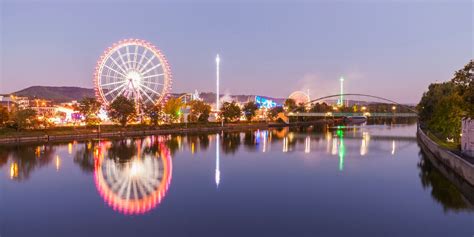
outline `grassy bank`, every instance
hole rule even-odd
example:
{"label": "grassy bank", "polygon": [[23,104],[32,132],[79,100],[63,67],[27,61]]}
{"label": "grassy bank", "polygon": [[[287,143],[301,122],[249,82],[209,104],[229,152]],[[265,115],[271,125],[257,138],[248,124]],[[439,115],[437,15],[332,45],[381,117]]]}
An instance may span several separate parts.
{"label": "grassy bank", "polygon": [[[47,135],[51,136],[62,135],[69,135],[86,134],[97,133],[99,129],[97,126],[88,127],[84,126],[76,127],[69,126],[67,127],[56,127],[41,129],[30,129],[18,131],[10,128],[0,128],[0,138],[18,137],[43,136]],[[139,124],[129,125],[125,127],[122,127],[118,125],[100,125],[100,133],[120,132],[135,131],[164,130],[195,128],[212,128],[221,127],[220,123],[210,123],[185,123],[167,124],[156,126],[145,125]],[[226,127],[235,127],[253,125],[257,126],[260,125],[266,125],[266,122],[255,122],[251,123],[245,122],[239,122],[237,123],[227,123],[223,125]]]}

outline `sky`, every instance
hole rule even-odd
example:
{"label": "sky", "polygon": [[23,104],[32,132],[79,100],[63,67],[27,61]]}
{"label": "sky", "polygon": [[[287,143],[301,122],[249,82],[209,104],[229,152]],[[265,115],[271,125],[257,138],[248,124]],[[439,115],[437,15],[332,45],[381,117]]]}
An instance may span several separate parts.
{"label": "sky", "polygon": [[186,1],[116,0],[45,0],[41,1],[13,0],[0,0],[0,93],[10,93],[33,85],[93,87],[93,74],[96,62],[105,49],[121,39],[136,38],[147,40],[157,46],[166,56],[170,64],[174,79],[172,92],[199,91],[215,91],[215,57],[218,52],[221,58],[221,92],[233,94],[257,94],[278,97],[286,97],[292,92],[298,90],[309,90],[312,98],[338,93],[340,76],[344,76],[346,93],[362,93],[381,96],[405,103],[417,103],[430,83],[450,80],[454,72],[474,58],[473,23],[474,4],[472,0],[379,0],[315,1],[305,0],[222,0]]}

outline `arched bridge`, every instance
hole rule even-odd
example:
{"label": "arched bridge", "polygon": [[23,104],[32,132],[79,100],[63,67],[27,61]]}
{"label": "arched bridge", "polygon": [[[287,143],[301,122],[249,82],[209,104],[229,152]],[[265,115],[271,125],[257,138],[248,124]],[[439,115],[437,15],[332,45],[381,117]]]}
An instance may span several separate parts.
{"label": "arched bridge", "polygon": [[335,112],[317,113],[309,112],[296,112],[297,108],[285,114],[285,116],[292,117],[340,117],[357,116],[378,117],[382,117],[386,118],[393,117],[418,117],[418,112],[410,107],[389,99],[378,96],[356,93],[347,93],[343,94],[338,94],[325,96],[314,99],[304,104],[309,105],[319,101],[325,100],[325,99],[350,96],[355,96],[364,97],[381,100],[382,101],[388,102],[397,106],[404,108],[410,112],[401,113],[399,112],[379,113],[381,112]]}

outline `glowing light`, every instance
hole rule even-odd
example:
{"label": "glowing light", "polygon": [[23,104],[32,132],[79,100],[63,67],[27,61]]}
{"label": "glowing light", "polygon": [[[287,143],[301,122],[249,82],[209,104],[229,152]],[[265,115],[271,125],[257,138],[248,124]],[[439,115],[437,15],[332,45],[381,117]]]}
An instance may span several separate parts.
{"label": "glowing light", "polygon": [[220,58],[218,54],[216,56],[216,111],[219,111],[220,107],[220,100],[219,96],[220,94],[219,90],[220,84],[219,86],[220,81],[219,68],[220,62]]}
{"label": "glowing light", "polygon": [[335,138],[331,141],[333,141],[332,143],[332,147],[331,154],[333,155],[337,155],[338,153],[337,149],[338,147],[338,140],[339,139]]}
{"label": "glowing light", "polygon": [[344,79],[342,76],[340,79],[340,99],[338,105],[342,106],[343,104],[344,106],[344,102],[343,93],[344,95],[343,89]]}
{"label": "glowing light", "polygon": [[305,139],[305,153],[310,153],[311,147],[311,141],[310,136],[307,136]]}
{"label": "glowing light", "polygon": [[272,108],[277,106],[277,103],[272,100],[259,96],[255,96],[255,102],[258,106],[259,107],[268,108]]}
{"label": "glowing light", "polygon": [[341,130],[339,128],[337,133],[339,137],[340,141],[338,155],[339,153],[339,170],[342,171],[344,167],[344,160],[346,149],[344,144],[344,140],[343,135],[344,137],[344,132]]}
{"label": "glowing light", "polygon": [[14,163],[11,163],[10,168],[10,178],[13,179],[17,177],[18,177],[18,164],[16,162],[12,162]]}
{"label": "glowing light", "polygon": [[195,146],[194,142],[192,142],[191,147],[191,153],[194,154],[195,152]]}
{"label": "glowing light", "polygon": [[220,138],[218,133],[216,136],[216,162],[215,179],[216,187],[218,187],[220,182]]}
{"label": "glowing light", "polygon": [[56,169],[58,172],[60,167],[61,162],[60,158],[57,154],[55,163]]}
{"label": "glowing light", "polygon": [[72,150],[73,146],[72,143],[69,143],[68,146],[68,154],[72,154]]}
{"label": "glowing light", "polygon": [[267,142],[268,131],[264,131],[262,132],[263,134],[263,145],[262,152],[266,152]]}
{"label": "glowing light", "polygon": [[136,177],[140,175],[143,171],[142,163],[137,159],[138,160],[133,160],[131,163],[130,171],[129,173],[130,177]]}
{"label": "glowing light", "polygon": [[367,154],[368,152],[370,137],[369,133],[367,132],[363,132],[362,139],[362,141],[360,151],[360,155],[363,156]]}
{"label": "glowing light", "polygon": [[36,154],[37,158],[39,158],[41,153],[41,149],[40,146],[37,146],[35,152],[35,156]]}
{"label": "glowing light", "polygon": [[288,152],[288,139],[289,138],[285,137],[283,139],[283,147],[282,151],[284,152]]}
{"label": "glowing light", "polygon": [[395,153],[396,146],[395,141],[396,140],[392,140],[392,149],[391,154],[394,155]]}

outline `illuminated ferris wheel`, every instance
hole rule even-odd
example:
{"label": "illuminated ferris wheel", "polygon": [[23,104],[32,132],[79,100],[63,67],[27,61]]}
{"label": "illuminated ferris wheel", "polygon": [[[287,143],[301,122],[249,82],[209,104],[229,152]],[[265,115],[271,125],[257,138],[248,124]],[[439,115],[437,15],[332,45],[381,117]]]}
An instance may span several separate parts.
{"label": "illuminated ferris wheel", "polygon": [[107,105],[121,95],[134,100],[137,105],[150,105],[162,102],[166,97],[171,88],[172,78],[171,70],[165,57],[156,47],[147,41],[136,39],[121,40],[108,48],[98,60],[94,76],[96,94],[100,101]]}
{"label": "illuminated ferris wheel", "polygon": [[122,162],[104,157],[106,149],[98,150],[95,165],[95,180],[96,186],[100,194],[109,206],[113,207],[113,209],[127,215],[136,215],[145,213],[158,206],[165,196],[170,185],[172,174],[172,164],[170,152],[164,143],[159,142],[160,152],[153,155],[151,154],[139,153],[130,160],[126,162]]}

